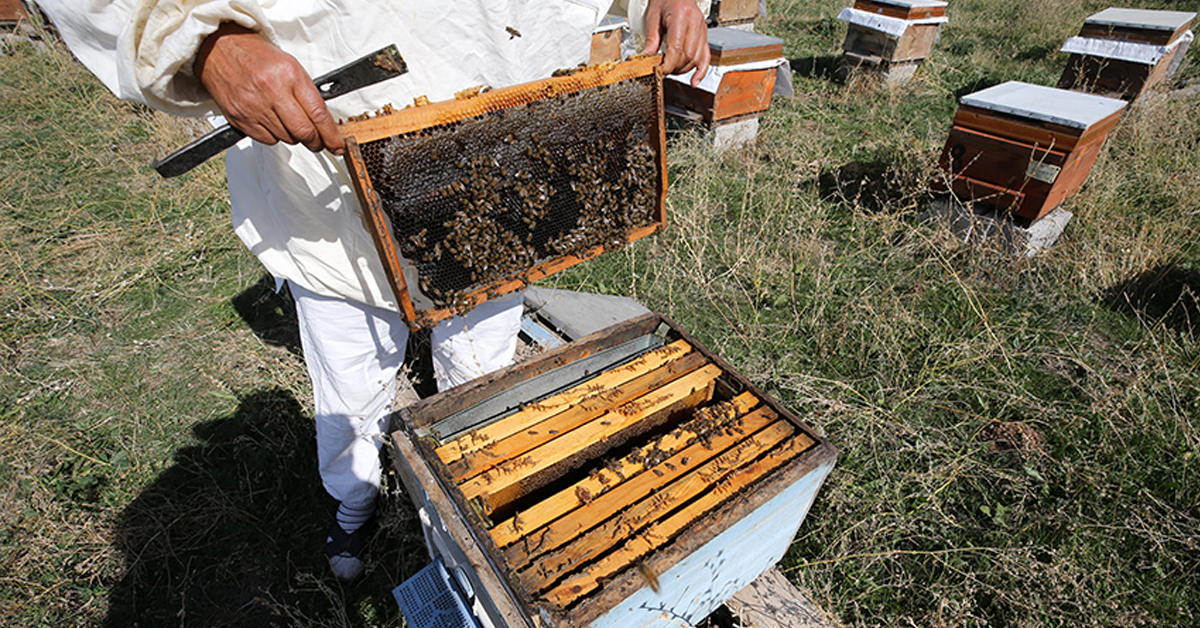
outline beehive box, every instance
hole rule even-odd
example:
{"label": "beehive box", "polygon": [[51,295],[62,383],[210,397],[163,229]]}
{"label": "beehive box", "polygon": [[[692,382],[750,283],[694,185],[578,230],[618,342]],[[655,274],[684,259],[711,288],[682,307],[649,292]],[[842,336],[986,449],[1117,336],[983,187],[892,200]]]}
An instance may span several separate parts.
{"label": "beehive box", "polygon": [[685,78],[678,80],[673,78],[664,82],[664,98],[668,106],[697,113],[706,121],[712,122],[761,113],[769,108],[777,74],[778,61],[782,59],[782,39],[733,28],[712,28],[707,32],[711,58],[710,76],[698,87],[691,86]]}
{"label": "beehive box", "polygon": [[605,17],[593,33],[591,52],[588,65],[617,62],[622,58],[622,45],[629,25],[625,18],[610,15]]}
{"label": "beehive box", "polygon": [[1141,10],[1110,8],[1087,18],[1078,36],[1068,39],[1061,51],[1071,54],[1059,82],[1059,88],[1082,90],[1132,101],[1158,83],[1171,77],[1183,59],[1194,37],[1189,27],[1197,14],[1189,12]]}
{"label": "beehive box", "polygon": [[898,64],[906,62],[918,62],[928,57],[939,37],[941,25],[946,22],[946,3],[939,0],[857,0],[852,8],[844,9],[839,16],[840,20],[847,22],[847,36],[843,45],[843,52],[853,64]]}
{"label": "beehive box", "polygon": [[0,26],[11,26],[22,20],[28,20],[28,14],[23,4],[20,0],[0,0]]}
{"label": "beehive box", "polygon": [[752,24],[759,14],[759,0],[717,0],[711,4],[709,20],[710,25],[717,27],[726,27],[738,25]]}
{"label": "beehive box", "polygon": [[666,171],[660,57],[653,56],[573,70],[541,81],[464,96],[453,101],[379,112],[376,116],[351,121],[340,126],[348,146],[346,161],[363,211],[404,318],[412,329],[424,328],[594,256],[657,231],[665,224]]}
{"label": "beehive box", "polygon": [[949,186],[961,200],[982,203],[1029,221],[1037,220],[1080,189],[1106,138],[1116,124],[1126,103],[1116,99],[1012,81],[963,97],[939,163],[940,168],[948,173]]}
{"label": "beehive box", "polygon": [[468,579],[483,626],[672,627],[698,622],[777,562],[785,552],[836,457],[835,449],[786,409],[760,391],[663,316],[649,312],[401,410],[393,426],[394,464],[431,530],[433,551]]}

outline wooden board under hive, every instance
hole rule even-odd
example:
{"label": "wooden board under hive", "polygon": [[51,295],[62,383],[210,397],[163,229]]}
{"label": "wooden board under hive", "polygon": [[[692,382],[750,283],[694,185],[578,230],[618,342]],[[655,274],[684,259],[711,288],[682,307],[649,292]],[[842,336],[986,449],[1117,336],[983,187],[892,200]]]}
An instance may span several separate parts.
{"label": "wooden board under hive", "polygon": [[486,591],[484,611],[492,625],[611,628],[676,626],[698,622],[777,562],[785,552],[836,457],[836,450],[785,408],[761,392],[663,316],[651,312],[403,409],[392,439],[399,455],[393,458],[411,496],[442,523],[460,565],[470,565],[471,587]]}
{"label": "wooden board under hive", "polygon": [[1071,54],[1057,86],[1066,89],[1075,89],[1132,101],[1161,81],[1171,78],[1189,48],[1194,36],[1189,28],[1197,13],[1189,12],[1142,10],[1111,8],[1087,18],[1078,36],[1068,39],[1061,51]]}
{"label": "wooden board under hive", "polygon": [[402,110],[390,110],[340,126],[348,146],[346,161],[367,221],[404,318],[412,329],[424,328],[594,256],[655,232],[665,224],[666,171],[660,57],[654,56],[573,70],[552,78]]}
{"label": "wooden board under hive", "polygon": [[949,181],[936,181],[934,187],[949,187],[961,200],[986,204],[1000,211],[1031,221],[1041,218],[1081,188],[1106,138],[1116,124],[1126,103],[1115,99],[1012,81],[963,97],[939,163]]}
{"label": "wooden board under hive", "polygon": [[707,32],[714,76],[720,75],[719,84],[712,90],[692,86],[687,82],[671,79],[664,82],[664,98],[668,107],[694,112],[706,121],[712,122],[761,113],[769,109],[777,75],[777,67],[769,62],[782,58],[782,39],[733,28],[711,28]]}

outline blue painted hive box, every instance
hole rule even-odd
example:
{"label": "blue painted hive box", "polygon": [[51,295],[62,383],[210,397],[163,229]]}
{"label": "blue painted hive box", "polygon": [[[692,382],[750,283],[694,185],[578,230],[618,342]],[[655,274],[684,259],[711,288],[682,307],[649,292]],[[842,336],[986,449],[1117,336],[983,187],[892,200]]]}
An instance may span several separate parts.
{"label": "blue painted hive box", "polygon": [[675,627],[700,621],[781,559],[836,459],[835,447],[659,313],[649,313],[613,326],[400,410],[391,437],[393,463],[419,510],[430,552],[471,592],[467,601],[481,627]]}

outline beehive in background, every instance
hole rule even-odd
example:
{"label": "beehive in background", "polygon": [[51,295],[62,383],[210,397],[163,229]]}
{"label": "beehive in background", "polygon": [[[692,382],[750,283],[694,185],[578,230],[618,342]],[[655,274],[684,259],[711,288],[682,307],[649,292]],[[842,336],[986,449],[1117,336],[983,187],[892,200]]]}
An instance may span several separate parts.
{"label": "beehive in background", "polygon": [[604,63],[617,62],[622,59],[622,45],[628,36],[629,28],[627,20],[622,17],[609,15],[604,18],[593,33],[589,65],[596,65]]}
{"label": "beehive in background", "polygon": [[707,32],[711,58],[711,68],[698,87],[690,86],[691,73],[670,77],[664,83],[664,98],[668,109],[694,112],[707,122],[721,121],[741,116],[760,114],[769,108],[779,66],[785,62],[782,56],[782,39],[733,28],[712,28]]}
{"label": "beehive in background", "polygon": [[947,22],[946,11],[947,3],[940,0],[856,0],[853,7],[844,9],[837,18],[848,23],[846,38],[843,45],[843,72],[848,73],[861,68],[883,73],[889,84],[900,84],[908,80],[924,60],[928,57],[939,38],[941,25]]}
{"label": "beehive in background", "polygon": [[413,329],[425,327],[625,243],[652,234],[665,224],[666,169],[659,56],[575,70],[549,79],[399,111],[391,110],[341,126],[348,143],[347,160],[354,184],[403,316]]}
{"label": "beehive in background", "polygon": [[400,411],[393,459],[408,491],[428,520],[433,552],[468,578],[485,625],[529,625],[602,628],[665,628],[698,622],[781,559],[836,458],[836,450],[810,428],[661,315],[650,313],[608,328]]}
{"label": "beehive in background", "polygon": [[16,25],[19,21],[28,20],[28,14],[23,4],[20,0],[0,0],[0,27],[11,27]]}
{"label": "beehive in background", "polygon": [[716,0],[710,5],[709,25],[715,27],[752,27],[755,20],[759,16],[760,0]]}
{"label": "beehive in background", "polygon": [[1026,221],[1036,221],[1080,189],[1105,140],[1117,122],[1126,102],[1112,98],[1012,81],[963,97],[939,163],[949,181],[936,184],[951,189],[961,200],[985,204]]}
{"label": "beehive in background", "polygon": [[1144,10],[1109,8],[1087,18],[1078,36],[1068,39],[1061,51],[1071,54],[1059,84],[1060,88],[1081,90],[1132,101],[1156,84],[1173,76],[1194,38],[1189,28],[1196,15],[1192,12]]}

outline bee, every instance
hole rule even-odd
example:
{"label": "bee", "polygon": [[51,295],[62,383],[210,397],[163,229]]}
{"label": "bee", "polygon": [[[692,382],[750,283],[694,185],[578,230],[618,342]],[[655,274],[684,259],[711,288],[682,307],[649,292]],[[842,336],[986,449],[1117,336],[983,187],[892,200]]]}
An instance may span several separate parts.
{"label": "bee", "polygon": [[648,566],[644,562],[639,562],[636,567],[639,576],[644,580],[654,593],[660,593],[660,583],[657,574]]}

